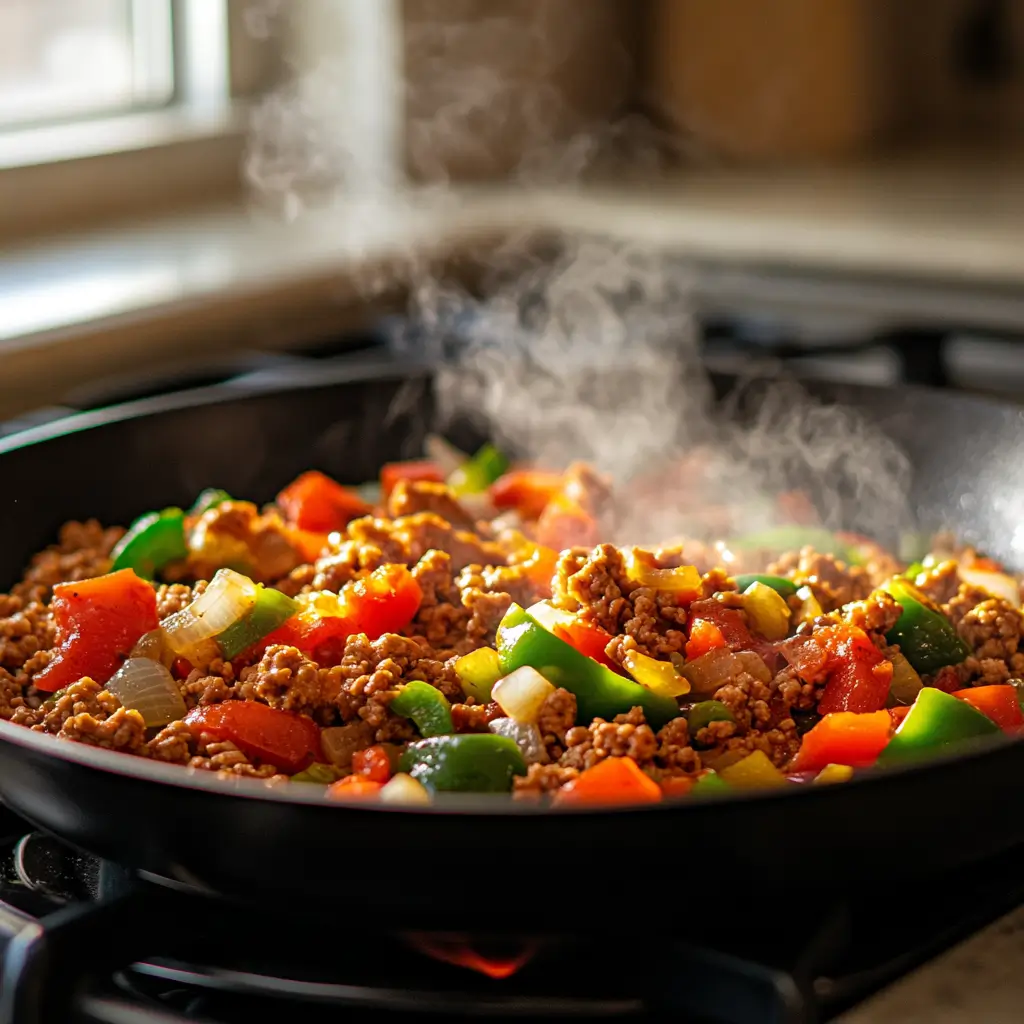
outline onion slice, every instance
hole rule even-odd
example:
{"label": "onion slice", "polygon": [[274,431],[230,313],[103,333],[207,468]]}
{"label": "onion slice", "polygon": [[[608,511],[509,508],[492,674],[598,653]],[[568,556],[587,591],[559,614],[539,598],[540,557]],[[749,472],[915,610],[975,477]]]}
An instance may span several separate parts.
{"label": "onion slice", "polygon": [[963,581],[973,586],[979,587],[987,591],[994,596],[1002,598],[1016,608],[1021,608],[1021,601],[1020,588],[1017,580],[1007,574],[988,570],[982,570],[958,565],[958,574]]}
{"label": "onion slice", "polygon": [[255,583],[247,577],[231,569],[219,569],[204,593],[185,608],[163,620],[161,624],[168,644],[178,655],[186,655],[205,641],[214,637],[247,614],[255,606],[258,591]]}
{"label": "onion slice", "polygon": [[128,659],[106,685],[106,689],[117,697],[125,708],[137,710],[142,716],[147,726],[162,726],[184,717],[187,709],[178,685],[167,668],[158,662],[147,658],[134,657]]}

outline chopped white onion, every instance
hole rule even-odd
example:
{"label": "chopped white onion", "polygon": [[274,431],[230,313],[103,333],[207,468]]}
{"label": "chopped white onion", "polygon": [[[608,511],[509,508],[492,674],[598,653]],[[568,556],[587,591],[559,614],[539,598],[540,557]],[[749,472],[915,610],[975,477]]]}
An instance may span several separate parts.
{"label": "chopped white onion", "polygon": [[170,669],[175,659],[175,653],[169,646],[165,635],[162,629],[158,628],[145,634],[138,640],[130,653],[129,658],[146,658],[161,663]]}
{"label": "chopped white onion", "polygon": [[381,789],[378,795],[379,802],[391,804],[426,805],[431,803],[430,793],[421,783],[410,775],[405,773],[398,773],[391,778]]}
{"label": "chopped white onion", "polygon": [[167,668],[158,662],[145,658],[134,657],[128,659],[106,685],[108,691],[118,697],[124,707],[138,711],[142,716],[147,726],[162,726],[185,716],[187,709],[178,685]]}
{"label": "chopped white onion", "polygon": [[962,566],[958,566],[958,573],[963,581],[986,590],[994,596],[1002,598],[1016,608],[1021,608],[1020,588],[1017,581],[1008,574],[986,570],[975,569]]}
{"label": "chopped white onion", "polygon": [[216,636],[248,613],[255,605],[257,598],[257,587],[251,580],[239,573],[229,569],[219,569],[204,593],[185,608],[163,620],[161,624],[170,647],[179,655],[186,655],[204,641]]}
{"label": "chopped white onion", "polygon": [[527,764],[540,763],[545,763],[548,759],[547,751],[540,732],[536,725],[517,721],[511,718],[501,718],[490,721],[489,730],[493,733],[513,740],[519,747]]}
{"label": "chopped white onion", "polygon": [[548,696],[554,692],[554,686],[535,669],[529,666],[523,666],[496,682],[491,692],[491,699],[496,702],[508,716],[516,721],[529,724],[536,721],[541,707]]}

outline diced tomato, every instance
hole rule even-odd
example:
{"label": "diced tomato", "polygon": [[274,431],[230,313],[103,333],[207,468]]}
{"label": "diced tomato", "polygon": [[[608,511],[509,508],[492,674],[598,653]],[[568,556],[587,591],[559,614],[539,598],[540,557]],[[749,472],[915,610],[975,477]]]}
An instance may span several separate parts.
{"label": "diced tomato", "polygon": [[758,653],[765,661],[769,669],[773,669],[778,659],[777,646],[764,638],[752,633],[748,627],[743,613],[740,609],[730,607],[714,599],[708,599],[693,602],[689,609],[691,621],[704,620],[714,624],[724,639],[725,645],[734,651],[748,650]]}
{"label": "diced tomato", "polygon": [[342,778],[327,787],[327,796],[332,799],[343,800],[359,800],[376,798],[384,784],[360,775],[354,774]]}
{"label": "diced tomato", "polygon": [[887,709],[895,730],[900,725],[911,709],[912,705],[901,705],[892,707]]}
{"label": "diced tomato", "polygon": [[172,672],[177,679],[186,679],[193,669],[191,662],[184,658],[179,657],[174,660],[172,667]]}
{"label": "diced tomato", "polygon": [[709,620],[700,618],[691,620],[690,631],[690,637],[685,648],[686,657],[691,660],[699,657],[715,649],[727,646],[725,637],[719,627]]}
{"label": "diced tomato", "polygon": [[884,706],[892,679],[893,667],[862,629],[839,624],[815,631],[813,638],[828,651],[827,675],[828,679],[818,706],[819,713],[825,715],[835,712],[846,711],[863,713],[877,711]]}
{"label": "diced tomato", "polygon": [[46,668],[34,677],[33,682],[38,689],[50,692],[58,690],[86,676],[101,684],[107,683],[128,657],[136,642],[146,633],[158,627],[155,589],[129,568],[114,573],[78,582],[58,584],[53,589],[52,610],[57,630],[58,653]]}
{"label": "diced tomato", "polygon": [[252,760],[273,765],[289,775],[305,770],[313,761],[322,761],[319,727],[309,718],[252,701],[231,700],[218,704],[197,706],[183,719],[195,736],[207,732],[222,740],[230,740]]}
{"label": "diced tomato", "polygon": [[585,771],[558,791],[554,803],[561,805],[609,804],[629,804],[661,801],[662,795],[661,787],[643,772],[632,758],[611,756]]}
{"label": "diced tomato", "polygon": [[521,469],[507,472],[491,485],[489,492],[491,502],[497,509],[516,509],[524,519],[535,519],[539,517],[553,497],[561,490],[563,483],[563,476],[558,473],[536,470]]}
{"label": "diced tomato", "polygon": [[351,632],[363,632],[373,641],[384,634],[397,632],[409,624],[418,610],[423,596],[419,585],[405,565],[389,564],[380,567],[367,576],[346,585],[340,595],[345,617],[350,622]]}
{"label": "diced tomato", "polygon": [[571,498],[560,492],[551,498],[537,521],[536,534],[538,542],[558,552],[573,546],[593,547],[599,541],[598,528],[595,519]]}
{"label": "diced tomato", "polygon": [[1011,685],[1000,684],[974,687],[956,691],[951,695],[968,703],[988,717],[1007,733],[1019,733],[1024,727],[1024,715],[1019,702],[1016,688]]}
{"label": "diced tomato", "polygon": [[828,714],[803,736],[800,750],[790,767],[793,772],[800,772],[821,770],[829,764],[840,764],[855,767],[867,767],[873,764],[890,739],[893,729],[892,718],[887,710],[868,713],[839,712]]}
{"label": "diced tomato", "polygon": [[372,508],[355,492],[342,486],[320,471],[309,471],[302,474],[277,495],[276,502],[289,523],[304,531],[311,531],[324,534],[343,529],[349,521],[372,512]]}
{"label": "diced tomato", "polygon": [[352,760],[352,769],[354,774],[375,782],[384,783],[391,777],[391,763],[386,749],[380,745],[375,745],[354,754]]}
{"label": "diced tomato", "polygon": [[556,636],[573,646],[576,650],[621,674],[621,669],[606,655],[606,647],[613,639],[612,635],[597,625],[577,619],[565,625],[556,625],[553,631]]}
{"label": "diced tomato", "polygon": [[444,483],[445,478],[438,464],[429,460],[415,460],[390,463],[381,466],[380,479],[383,495],[387,497],[399,481]]}
{"label": "diced tomato", "polygon": [[660,783],[660,787],[664,796],[667,797],[680,796],[688,794],[694,785],[694,779],[689,776],[669,776],[662,779]]}

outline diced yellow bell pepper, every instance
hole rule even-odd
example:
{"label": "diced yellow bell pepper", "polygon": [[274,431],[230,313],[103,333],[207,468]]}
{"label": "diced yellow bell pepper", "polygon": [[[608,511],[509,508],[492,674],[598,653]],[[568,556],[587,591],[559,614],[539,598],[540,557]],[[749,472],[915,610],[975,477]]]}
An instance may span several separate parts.
{"label": "diced yellow bell pepper", "polygon": [[644,587],[674,593],[687,593],[699,595],[702,589],[701,575],[695,566],[687,565],[670,568],[657,568],[653,563],[653,556],[637,549],[629,549],[624,552],[626,572],[629,579]]}
{"label": "diced yellow bell pepper", "polygon": [[813,781],[814,783],[831,784],[849,781],[853,774],[853,768],[847,765],[835,764],[829,764],[819,772]]}
{"label": "diced yellow bell pepper", "polygon": [[806,585],[799,588],[796,593],[796,597],[801,601],[795,613],[795,619],[797,623],[809,622],[822,615],[823,610],[812,589]]}
{"label": "diced yellow bell pepper", "polygon": [[785,600],[777,591],[763,583],[755,581],[743,593],[744,608],[754,629],[768,640],[780,640],[786,637],[789,631],[790,617],[790,610]]}
{"label": "diced yellow bell pepper", "polygon": [[623,665],[636,682],[653,692],[662,696],[673,698],[689,693],[691,688],[689,681],[678,673],[671,662],[659,661],[636,651],[628,651],[623,658]]}
{"label": "diced yellow bell pepper", "polygon": [[718,771],[721,778],[737,788],[748,789],[774,788],[786,785],[785,778],[762,750],[756,750],[741,760]]}

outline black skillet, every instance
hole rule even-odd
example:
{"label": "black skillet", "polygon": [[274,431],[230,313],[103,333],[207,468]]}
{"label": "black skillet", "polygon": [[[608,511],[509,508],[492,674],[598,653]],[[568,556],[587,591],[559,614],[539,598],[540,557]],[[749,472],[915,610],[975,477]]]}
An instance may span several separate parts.
{"label": "black skillet", "polygon": [[[21,816],[79,846],[167,881],[236,897],[276,899],[290,905],[371,909],[377,921],[517,926],[529,927],[540,896],[555,887],[563,914],[602,915],[593,898],[626,898],[631,916],[672,917],[724,899],[758,904],[790,891],[815,900],[852,885],[898,882],[909,874],[951,868],[1024,842],[1024,745],[1001,740],[958,756],[833,787],[794,787],[788,792],[708,802],[687,801],[604,812],[557,813],[479,797],[447,810],[384,810],[328,804],[310,787],[267,788],[250,780],[231,781],[71,743],[0,721],[0,796]],[[94,516],[107,523],[125,523],[143,510],[184,503],[211,484],[262,502],[301,470],[316,466],[350,483],[373,478],[382,461],[417,455],[431,416],[431,378],[428,370],[373,363],[360,369],[319,368],[316,380],[279,378],[261,387],[220,386],[134,403],[41,427],[0,442],[0,583],[14,580],[32,553],[49,543],[64,520]],[[887,429],[910,453],[915,469],[914,499],[922,523],[952,527],[1012,563],[1020,561],[1024,422],[1020,411],[978,399],[921,390],[849,389],[841,395]]]}

